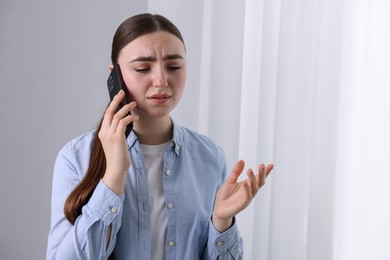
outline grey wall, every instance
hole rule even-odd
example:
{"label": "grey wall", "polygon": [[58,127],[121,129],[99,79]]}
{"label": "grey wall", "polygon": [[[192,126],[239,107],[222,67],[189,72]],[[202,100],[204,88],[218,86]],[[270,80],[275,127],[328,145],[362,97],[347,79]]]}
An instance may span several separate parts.
{"label": "grey wall", "polygon": [[179,27],[186,41],[188,64],[188,71],[186,88],[181,102],[173,115],[181,124],[197,130],[199,121],[198,111],[201,104],[199,95],[202,31],[203,1],[184,2],[180,0],[169,0],[162,2],[157,0],[141,1],[130,0],[100,1],[85,0],[81,1],[17,0],[0,0],[0,166],[0,260],[25,259],[44,259],[50,222],[50,204],[52,173],[54,162],[59,149],[71,139],[95,127],[103,112],[108,100],[108,94],[106,89],[112,37],[119,24],[125,19],[137,13],[144,12],[160,13],[168,17]]}
{"label": "grey wall", "polygon": [[72,138],[94,127],[101,115],[108,100],[105,82],[108,75],[111,39],[119,23],[133,14],[147,10],[147,2],[134,0],[98,1],[87,0],[81,1],[18,0],[6,1],[1,0],[0,5],[0,164],[0,260],[21,259],[45,259],[45,254],[50,218],[50,203],[52,171],[55,158],[60,148]]}
{"label": "grey wall", "polygon": [[129,16],[146,11],[163,14],[173,21],[181,30],[186,41],[188,65],[187,85],[181,102],[173,115],[181,124],[197,130],[198,126],[198,110],[201,105],[199,94],[202,32],[203,1],[193,1],[185,3],[180,0],[169,0],[162,2],[157,0],[141,1],[129,0],[101,1],[83,0],[85,1],[14,0],[10,1],[0,0],[0,175],[0,260],[25,259],[44,259],[45,255],[50,221],[50,204],[52,173],[54,162],[59,149],[71,139],[95,127],[103,112],[108,100],[106,82],[110,60],[111,42],[113,34],[120,23]]}

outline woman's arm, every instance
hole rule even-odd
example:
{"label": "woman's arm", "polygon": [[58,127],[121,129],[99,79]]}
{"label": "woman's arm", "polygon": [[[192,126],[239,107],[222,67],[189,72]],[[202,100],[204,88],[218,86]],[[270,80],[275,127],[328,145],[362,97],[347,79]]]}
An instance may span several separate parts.
{"label": "woman's arm", "polygon": [[[139,116],[125,116],[137,105],[133,102],[124,106],[117,112],[117,108],[124,95],[123,89],[114,98],[106,110],[98,136],[102,144],[106,160],[106,170],[102,180],[98,184],[87,204],[82,207],[82,214],[78,217],[73,225],[67,221],[62,210],[68,195],[80,181],[81,174],[78,173],[76,165],[83,161],[89,162],[89,158],[82,158],[90,155],[89,153],[72,150],[71,144],[62,151],[57,159],[55,169],[53,181],[52,208],[52,222],[49,237],[47,259],[96,259],[107,258],[114,249],[116,235],[120,227],[122,208],[124,197],[124,187],[130,163],[130,157],[127,147],[125,132],[126,127],[129,123],[137,120]],[[77,160],[75,155],[77,152]]]}
{"label": "woman's arm", "polygon": [[247,170],[248,179],[238,183],[238,179],[244,169],[245,165],[244,161],[240,160],[236,164],[231,173],[223,185],[219,189],[216,196],[214,209],[212,219],[209,230],[209,239],[207,247],[207,256],[211,259],[238,259],[242,259],[243,251],[243,244],[234,220],[234,217],[248,206],[259,190],[264,184],[266,178],[273,169],[273,165],[271,164],[267,166],[261,163],[258,167],[258,174],[255,176],[252,169]]}
{"label": "woman's arm", "polygon": [[103,180],[106,185],[117,194],[120,194],[124,192],[124,187],[128,170],[130,166],[130,157],[126,141],[125,134],[126,126],[131,123],[138,120],[138,115],[127,115],[130,111],[135,109],[137,103],[133,102],[124,106],[117,112],[116,111],[120,103],[125,96],[124,90],[121,90],[114,98],[106,110],[103,120],[101,129],[99,132],[99,138],[101,141],[104,151],[107,165]]}
{"label": "woman's arm", "polygon": [[[80,181],[80,177],[76,171],[75,161],[71,145],[67,145],[60,153],[56,161],[53,178],[52,197],[51,226],[48,239],[47,259],[94,259],[107,258],[111,253],[115,244],[115,237],[121,225],[121,218],[124,195],[119,196],[109,189],[102,181],[98,184],[89,201],[82,209],[82,213],[73,225],[66,219],[63,210],[65,201],[68,195],[78,183]],[[110,242],[108,245],[107,236],[109,227],[111,227]]]}

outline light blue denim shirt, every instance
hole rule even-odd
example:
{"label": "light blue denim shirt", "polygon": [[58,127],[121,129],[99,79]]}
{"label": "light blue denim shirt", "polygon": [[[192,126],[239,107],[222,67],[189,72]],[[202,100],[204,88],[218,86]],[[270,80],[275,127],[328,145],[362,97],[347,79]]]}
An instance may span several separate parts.
{"label": "light blue denim shirt", "polygon": [[[91,151],[91,145],[95,132],[90,132],[76,138],[64,146],[57,157],[54,169],[52,192],[51,226],[48,238],[47,259],[106,259],[113,251],[117,259],[136,259],[145,260],[151,258],[150,215],[147,174],[143,162],[143,155],[136,135],[132,131],[127,140],[132,162],[129,171],[124,193],[118,196],[100,181],[89,201],[82,209],[82,213],[73,225],[68,222],[63,213],[64,203],[69,194],[80,181],[88,168]],[[218,259],[242,259],[243,243],[235,222],[225,233],[219,233],[214,227],[211,221],[216,192],[226,178],[226,160],[222,149],[208,138],[174,123],[174,132],[172,142],[164,154],[163,167],[163,186],[166,205],[168,224],[166,242],[166,259],[188,260],[193,259]],[[110,243],[106,246],[106,233],[110,224],[112,228]]]}

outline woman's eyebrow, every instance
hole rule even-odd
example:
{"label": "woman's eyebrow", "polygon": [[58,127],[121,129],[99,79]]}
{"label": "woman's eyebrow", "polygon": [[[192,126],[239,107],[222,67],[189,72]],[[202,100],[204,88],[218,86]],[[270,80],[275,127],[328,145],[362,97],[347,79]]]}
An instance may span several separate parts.
{"label": "woman's eyebrow", "polygon": [[[156,58],[152,56],[140,56],[130,61],[131,62],[142,62],[147,61],[151,62],[156,61]],[[168,60],[181,59],[185,59],[179,54],[170,54],[163,57],[163,60]]]}
{"label": "woman's eyebrow", "polygon": [[172,55],[168,55],[164,56],[164,58],[162,59],[166,60],[181,59],[185,59],[179,54],[170,54]]}
{"label": "woman's eyebrow", "polygon": [[149,56],[140,56],[136,58],[130,61],[130,62],[134,62],[147,61],[155,61],[156,59],[155,57]]}

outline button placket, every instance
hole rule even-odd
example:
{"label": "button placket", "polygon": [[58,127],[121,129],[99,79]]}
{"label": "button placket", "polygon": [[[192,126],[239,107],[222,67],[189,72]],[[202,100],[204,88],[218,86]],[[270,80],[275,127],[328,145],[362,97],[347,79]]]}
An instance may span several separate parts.
{"label": "button placket", "polygon": [[167,212],[168,224],[166,240],[167,239],[166,245],[167,249],[166,253],[168,258],[175,259],[176,245],[176,212],[175,207],[176,209],[175,200],[176,200],[175,195],[175,186],[174,184],[175,180],[173,171],[172,166],[177,155],[175,154],[173,149],[171,149],[164,154],[164,162],[163,181],[164,195],[166,203],[165,208],[166,206]]}

